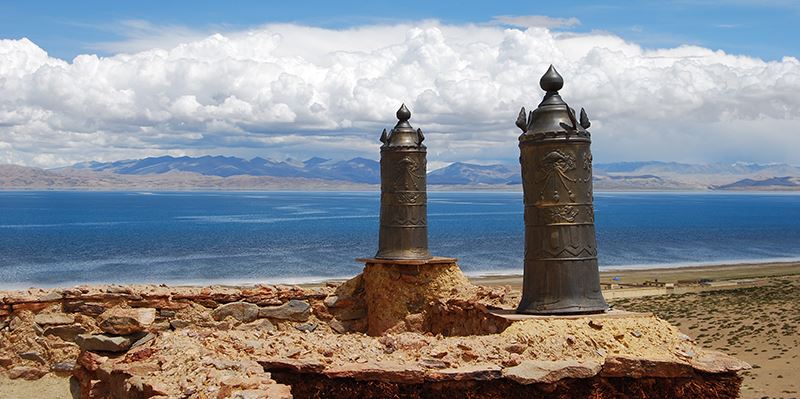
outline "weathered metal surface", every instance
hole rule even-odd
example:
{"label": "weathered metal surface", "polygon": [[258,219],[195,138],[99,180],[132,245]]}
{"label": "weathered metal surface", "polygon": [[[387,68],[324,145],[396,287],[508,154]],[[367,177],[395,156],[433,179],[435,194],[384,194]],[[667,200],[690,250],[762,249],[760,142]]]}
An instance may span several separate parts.
{"label": "weathered metal surface", "polygon": [[399,121],[388,135],[385,129],[381,136],[381,200],[379,242],[379,248],[375,258],[382,259],[430,259],[431,255],[428,249],[426,174],[426,147],[422,144],[424,137],[421,130],[414,130],[408,122],[411,116],[410,111],[403,104],[396,114]]}
{"label": "weathered metal surface", "polygon": [[525,246],[523,293],[517,312],[529,314],[567,314],[604,312],[608,307],[600,291],[593,206],[591,138],[587,128],[591,125],[583,108],[579,120],[557,92],[563,85],[562,78],[552,65],[540,81],[541,88],[547,92],[539,107],[528,115],[522,109],[516,124],[523,132],[519,138],[520,158],[524,196]]}

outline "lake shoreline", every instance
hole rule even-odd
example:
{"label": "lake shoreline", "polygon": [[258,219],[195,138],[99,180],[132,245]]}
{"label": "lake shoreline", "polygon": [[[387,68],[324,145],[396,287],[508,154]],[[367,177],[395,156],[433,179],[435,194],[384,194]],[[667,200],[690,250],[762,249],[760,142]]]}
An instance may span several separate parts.
{"label": "lake shoreline", "polygon": [[[660,264],[650,267],[644,265],[634,268],[618,267],[600,270],[600,282],[605,285],[615,284],[639,286],[647,282],[674,283],[696,283],[700,280],[719,281],[773,277],[800,274],[800,259],[784,261],[767,261],[761,262],[753,261],[712,263],[700,265],[677,265],[673,266]],[[15,291],[36,288],[52,289],[79,286],[115,285],[130,286],[164,284],[176,287],[196,287],[213,286],[241,288],[266,284],[273,285],[295,285],[307,288],[321,287],[331,283],[343,282],[355,276],[328,277],[283,277],[256,279],[206,280],[172,280],[112,283],[99,281],[77,282],[67,282],[59,284],[16,283],[7,285],[0,283],[0,291]],[[518,273],[505,273],[465,272],[466,277],[475,285],[502,286],[509,285],[514,289],[521,289],[523,276],[521,267]],[[620,280],[613,280],[616,276]]]}
{"label": "lake shoreline", "polygon": [[[694,266],[659,267],[651,268],[619,268],[600,270],[600,276],[601,283],[606,284],[617,283],[621,284],[642,285],[646,282],[675,283],[705,280],[714,281],[724,281],[744,279],[763,278],[800,274],[800,261],[787,261],[785,262],[770,262],[724,263]],[[467,276],[474,284],[491,286],[510,285],[515,289],[520,289],[522,284],[522,274],[501,274],[486,276]],[[616,276],[620,280],[613,280]]]}

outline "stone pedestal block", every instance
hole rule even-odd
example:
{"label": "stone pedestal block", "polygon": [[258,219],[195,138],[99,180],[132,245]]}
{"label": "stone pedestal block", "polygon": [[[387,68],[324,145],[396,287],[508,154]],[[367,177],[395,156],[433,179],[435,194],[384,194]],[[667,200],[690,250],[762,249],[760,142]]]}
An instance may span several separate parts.
{"label": "stone pedestal block", "polygon": [[374,336],[382,335],[388,331],[395,332],[415,330],[413,324],[422,322],[422,311],[427,302],[436,298],[448,297],[459,290],[469,286],[469,282],[459,268],[454,258],[435,257],[424,260],[390,260],[370,258],[356,260],[366,263],[363,274],[368,323],[368,334]]}

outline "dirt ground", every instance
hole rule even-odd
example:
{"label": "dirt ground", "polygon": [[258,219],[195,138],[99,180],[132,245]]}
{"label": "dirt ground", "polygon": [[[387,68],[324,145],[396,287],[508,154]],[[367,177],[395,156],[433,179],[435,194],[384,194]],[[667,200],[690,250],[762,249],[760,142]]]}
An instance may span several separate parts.
{"label": "dirt ground", "polygon": [[5,377],[0,377],[0,399],[59,399],[63,398],[67,399],[71,398],[69,387],[68,378],[64,378],[55,376],[46,376],[38,380],[32,381],[20,380],[12,380]]}
{"label": "dirt ground", "polygon": [[800,398],[800,302],[800,276],[770,278],[764,285],[745,288],[673,295],[620,299],[613,302],[616,308],[639,311],[649,311],[670,322],[695,339],[700,346],[725,352],[751,364],[753,369],[743,373],[744,378],[741,394],[743,398]]}

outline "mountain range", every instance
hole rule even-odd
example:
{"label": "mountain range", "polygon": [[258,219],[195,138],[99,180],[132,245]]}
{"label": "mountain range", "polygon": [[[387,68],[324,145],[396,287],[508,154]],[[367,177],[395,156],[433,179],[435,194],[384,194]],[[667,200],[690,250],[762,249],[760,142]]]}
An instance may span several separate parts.
{"label": "mountain range", "polygon": [[249,176],[261,176],[307,178],[327,180],[339,180],[357,183],[380,183],[380,165],[377,161],[364,158],[355,158],[344,161],[337,161],[316,157],[301,162],[290,159],[285,161],[276,161],[257,157],[250,160],[235,157],[215,156],[190,157],[186,156],[181,157],[163,156],[134,160],[127,160],[103,163],[94,161],[76,164],[66,169],[89,170],[99,172],[109,172],[125,175],[141,175],[162,174],[172,172],[186,172],[209,176],[227,177],[244,175]]}
{"label": "mountain range", "polygon": [[[217,156],[183,157],[162,156],[140,159],[109,162],[83,162],[71,166],[46,170],[14,165],[0,165],[0,188],[101,189],[147,188],[178,189],[365,189],[380,184],[380,162],[362,157],[345,160],[333,160],[316,157],[303,161],[290,159],[279,161],[257,157],[249,160],[236,157]],[[784,164],[733,163],[697,164],[652,161],[594,164],[594,188],[603,190],[800,190],[800,167]],[[428,172],[427,178],[431,189],[470,188],[517,190],[521,182],[518,165],[481,165],[456,161],[448,166]]]}

